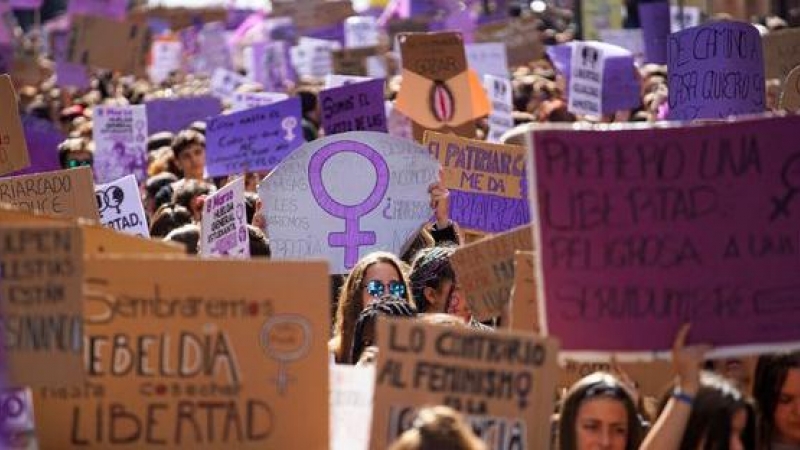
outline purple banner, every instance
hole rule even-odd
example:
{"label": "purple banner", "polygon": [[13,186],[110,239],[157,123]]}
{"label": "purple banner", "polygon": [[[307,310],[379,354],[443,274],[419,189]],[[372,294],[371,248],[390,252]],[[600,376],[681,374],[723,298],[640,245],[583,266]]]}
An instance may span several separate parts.
{"label": "purple banner", "polygon": [[8,176],[26,175],[59,170],[61,169],[58,157],[58,153],[57,149],[58,145],[66,139],[66,135],[51,122],[47,120],[36,118],[31,116],[23,115],[21,118],[25,137],[29,153],[31,165],[27,168]]}
{"label": "purple banner", "polygon": [[127,10],[127,0],[69,0],[68,3],[67,13],[71,16],[80,15],[88,15],[104,17],[120,21],[125,19]]}
{"label": "purple banner", "polygon": [[243,173],[247,171],[261,171],[272,170],[292,151],[304,143],[301,121],[302,117],[300,100],[296,97],[269,105],[227,115],[220,115],[208,121],[207,130],[206,166],[208,174],[212,177]]}
{"label": "purple banner", "polygon": [[760,34],[754,26],[743,22],[721,21],[690,28],[670,35],[668,42],[669,120],[719,119],[734,115],[761,113],[765,111],[765,67]]}
{"label": "purple banner", "polygon": [[221,113],[222,107],[219,99],[209,96],[198,97],[150,100],[145,103],[147,111],[149,133],[152,134],[163,131],[168,131],[176,133],[187,128],[193,121],[204,121]]}
{"label": "purple banner", "polygon": [[670,6],[667,0],[658,2],[640,3],[638,9],[643,36],[645,47],[645,58],[647,63],[662,64],[667,64],[667,40],[670,33]]}
{"label": "purple banner", "polygon": [[52,52],[56,67],[56,81],[59,87],[74,87],[80,89],[84,89],[90,87],[89,71],[86,67],[79,64],[68,62],[67,58],[70,36],[70,31],[51,31]]}
{"label": "purple banner", "polygon": [[376,79],[364,82],[349,84],[340,87],[324,90],[320,94],[321,116],[321,122],[327,136],[350,131],[369,131],[388,132],[384,99],[384,79]]}

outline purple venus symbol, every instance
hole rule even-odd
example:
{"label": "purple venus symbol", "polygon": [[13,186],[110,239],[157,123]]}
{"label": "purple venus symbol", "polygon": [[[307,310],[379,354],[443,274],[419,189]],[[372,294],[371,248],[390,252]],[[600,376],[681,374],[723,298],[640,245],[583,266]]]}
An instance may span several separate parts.
{"label": "purple venus symbol", "polygon": [[[345,247],[344,262],[346,268],[350,269],[356,264],[360,246],[374,245],[377,241],[375,231],[360,231],[359,226],[359,219],[374,210],[381,202],[388,189],[389,181],[389,168],[382,156],[372,148],[365,144],[353,141],[338,141],[322,147],[311,157],[308,170],[310,186],[314,199],[321,208],[332,216],[345,219],[345,232],[332,232],[328,234],[328,244],[332,247]],[[368,197],[360,203],[352,206],[342,204],[332,198],[324,185],[322,178],[322,170],[330,158],[341,153],[354,153],[362,156],[368,160],[376,171],[376,183]]]}

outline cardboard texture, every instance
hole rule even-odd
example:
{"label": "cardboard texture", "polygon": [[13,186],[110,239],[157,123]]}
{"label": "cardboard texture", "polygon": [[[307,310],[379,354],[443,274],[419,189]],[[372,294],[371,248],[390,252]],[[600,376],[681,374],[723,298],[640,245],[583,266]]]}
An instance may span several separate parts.
{"label": "cardboard texture", "polygon": [[19,110],[15,91],[9,75],[0,75],[0,176],[27,168],[30,164],[30,159],[21,120],[18,111]]}
{"label": "cardboard texture", "polygon": [[762,42],[765,68],[765,75],[767,79],[776,78],[783,81],[789,73],[791,71],[800,64],[800,29],[795,28],[776,31],[767,34],[761,38]]}
{"label": "cardboard texture", "polygon": [[18,224],[3,221],[0,225],[0,267],[3,277],[0,287],[0,311],[4,332],[4,362],[8,385],[16,387],[66,386],[82,384],[85,379],[83,367],[83,299],[82,295],[83,263],[81,230],[76,226],[65,224]]}
{"label": "cardboard texture", "polygon": [[48,79],[52,74],[52,69],[44,65],[37,55],[27,53],[25,54],[15,54],[11,68],[11,76],[15,85],[19,88],[25,86],[37,86]]}
{"label": "cardboard texture", "polygon": [[506,321],[510,329],[527,332],[540,333],[538,295],[534,264],[535,252],[528,252],[516,251],[514,257],[514,283],[511,295],[510,311]]}
{"label": "cardboard texture", "polygon": [[[118,70],[123,73],[146,77],[146,59],[151,46],[149,29],[146,22],[130,20],[123,22],[118,22],[110,19],[92,16],[76,16],[71,19],[71,25],[73,32],[68,52],[68,62],[106,69]],[[108,45],[111,41],[115,45]]]}
{"label": "cardboard texture", "polygon": [[363,48],[359,48],[335,50],[331,53],[333,64],[333,73],[341,75],[364,76],[368,76],[368,66],[367,59],[378,55],[379,51],[378,47],[367,47]]}
{"label": "cardboard texture", "polygon": [[227,19],[228,13],[226,9],[222,8],[189,8],[155,7],[157,8],[138,9],[129,13],[129,17],[134,20],[159,19],[168,23],[171,30],[176,31],[192,26],[199,23],[223,22]]}
{"label": "cardboard texture", "polygon": [[99,220],[98,208],[95,199],[91,167],[81,167],[73,169],[62,170],[38,174],[4,178],[0,178],[0,202],[5,202],[22,210],[72,217],[78,217],[93,220]]}
{"label": "cardboard texture", "polygon": [[489,24],[478,27],[474,35],[475,42],[503,42],[506,46],[508,62],[511,66],[526,65],[532,61],[540,59],[544,56],[544,46],[541,41],[537,27],[537,19],[530,18],[512,19],[506,21]]}
{"label": "cardboard texture", "polygon": [[783,87],[783,91],[780,100],[780,108],[792,112],[796,112],[800,107],[800,65],[790,72],[785,81]]}
{"label": "cardboard texture", "polygon": [[[673,385],[675,380],[675,373],[671,361],[655,360],[646,362],[632,363],[617,363],[618,367],[635,382],[640,395],[661,399]],[[610,373],[615,373],[609,361],[588,361],[565,360],[560,367],[559,372],[558,387],[567,389],[583,377],[599,371]]]}
{"label": "cardboard texture", "polygon": [[[132,257],[89,258],[85,264],[86,371],[89,381],[79,397],[55,389],[40,389],[33,392],[41,448],[116,448],[145,449],[158,445],[166,448],[225,449],[303,448],[315,449],[328,448],[328,356],[326,346],[328,335],[328,271],[323,263],[283,263]],[[253,289],[254,280],[270,287],[268,291]],[[302,277],[303,283],[284,283]]]}
{"label": "cardboard texture", "polygon": [[330,25],[342,23],[349,17],[356,15],[353,9],[352,4],[349,0],[335,0],[331,1],[315,2],[311,4],[300,2],[273,3],[273,7],[272,16],[291,16],[299,32],[322,28]]}
{"label": "cardboard texture", "polygon": [[501,315],[510,301],[510,296],[515,279],[515,251],[533,251],[533,228],[529,225],[459,247],[450,259],[459,284],[465,294],[473,316],[482,322]]}
{"label": "cardboard texture", "polygon": [[[445,404],[463,412],[482,411],[465,417],[490,449],[547,449],[550,441],[550,418],[553,408],[556,379],[558,344],[556,340],[539,338],[528,333],[488,332],[462,327],[428,325],[417,321],[380,318],[378,320],[376,337],[381,353],[378,359],[370,448],[374,450],[383,449],[405,430],[411,428],[418,409],[428,405]],[[492,353],[486,348],[504,349]]]}

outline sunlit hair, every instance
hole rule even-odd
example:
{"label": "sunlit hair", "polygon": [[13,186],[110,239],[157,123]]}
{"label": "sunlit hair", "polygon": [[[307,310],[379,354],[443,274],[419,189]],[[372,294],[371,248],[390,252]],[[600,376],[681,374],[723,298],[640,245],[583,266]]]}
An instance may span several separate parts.
{"label": "sunlit hair", "polygon": [[800,369],[800,352],[759,356],[756,368],[753,386],[753,396],[760,408],[759,423],[759,432],[760,450],[770,450],[776,437],[774,414],[779,402],[781,392],[785,383],[790,369]]}
{"label": "sunlit hair", "polygon": [[435,406],[421,409],[418,413],[412,428],[406,431],[390,446],[388,450],[485,450],[486,446],[474,433],[458,412],[446,406]]}

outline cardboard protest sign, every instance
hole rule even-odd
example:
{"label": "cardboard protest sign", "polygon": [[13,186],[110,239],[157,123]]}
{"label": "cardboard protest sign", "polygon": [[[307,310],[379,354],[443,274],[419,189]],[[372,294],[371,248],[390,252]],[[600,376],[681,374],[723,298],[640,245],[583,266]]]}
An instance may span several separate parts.
{"label": "cardboard protest sign", "polygon": [[[85,330],[87,347],[84,361],[88,379],[83,396],[70,395],[74,390],[39,389],[34,392],[39,437],[43,448],[152,448],[153,444],[170,448],[188,447],[198,449],[326,448],[328,444],[328,359],[326,345],[329,320],[324,301],[329,292],[327,270],[323,263],[281,263],[146,257],[135,256],[91,258],[85,262]],[[270,286],[268,294],[253,288],[254,281]],[[303,284],[284,283],[295,277],[302,277]],[[316,432],[296,427],[301,422]]]}
{"label": "cardboard protest sign", "polygon": [[770,79],[775,78],[782,80],[788,75],[790,71],[800,64],[800,29],[792,29],[788,29],[771,32],[762,37],[762,41],[765,71],[765,76]]}
{"label": "cardboard protest sign", "polygon": [[370,366],[331,365],[330,370],[330,450],[368,450],[371,425],[375,378],[375,368]]}
{"label": "cardboard protest sign", "polygon": [[288,16],[292,18],[298,30],[302,32],[323,28],[326,26],[344,23],[347,18],[355,15],[352,4],[350,0],[329,0],[331,1],[309,2],[292,1],[290,2],[273,2],[272,16]]}
{"label": "cardboard protest sign", "polygon": [[221,115],[209,120],[207,124],[206,170],[211,177],[243,173],[247,171],[260,171],[271,170],[291,152],[304,142],[301,126],[301,107],[299,99],[295,97],[284,101],[227,115]]}
{"label": "cardboard protest sign", "polygon": [[95,186],[95,194],[100,215],[100,221],[106,226],[123,233],[144,237],[149,237],[148,221],[143,207],[141,193],[135,175],[131,174],[107,184]]}
{"label": "cardboard protest sign", "polygon": [[68,0],[67,12],[70,16],[85,15],[97,16],[119,21],[124,20],[126,15],[128,2],[125,0]]}
{"label": "cardboard protest sign", "polygon": [[785,81],[779,104],[781,109],[794,112],[800,109],[800,65],[790,72]]}
{"label": "cardboard protest sign", "polygon": [[495,233],[505,231],[530,222],[530,213],[527,199],[525,149],[519,146],[493,144],[482,141],[465,139],[458,136],[427,132],[424,141],[432,155],[442,164],[443,170],[442,182],[450,191],[450,218],[464,228]]}
{"label": "cardboard protest sign", "polygon": [[52,214],[58,216],[78,217],[94,220],[99,220],[98,210],[94,195],[94,186],[91,169],[87,167],[81,167],[76,169],[62,170],[38,174],[0,178],[0,202],[4,202],[25,211]]}
{"label": "cardboard protest sign", "polygon": [[417,141],[421,141],[425,130],[452,132],[463,137],[475,137],[475,119],[487,115],[490,111],[490,106],[476,74],[468,70],[461,34],[450,32],[440,33],[406,34],[399,37],[402,57],[403,79],[394,107],[414,121],[414,136]]}
{"label": "cardboard protest sign", "polygon": [[205,199],[201,228],[200,254],[205,257],[224,256],[246,258],[250,257],[250,249],[245,208],[244,189],[244,178],[240,177],[230,183]]}
{"label": "cardboard protest sign", "polygon": [[482,43],[502,42],[506,44],[508,64],[502,67],[507,69],[509,64],[513,66],[526,65],[532,61],[538,60],[544,56],[544,46],[541,41],[538,28],[538,20],[533,18],[518,18],[480,26],[475,32],[474,37],[475,42]]}
{"label": "cardboard protest sign", "polygon": [[[79,16],[71,17],[72,40],[71,39],[67,57],[68,62],[106,69],[117,70],[123,73],[145,77],[146,57],[150,49],[150,35],[149,28],[142,22],[130,21],[120,22],[106,18],[94,16]],[[111,41],[115,45],[107,45]]]}
{"label": "cardboard protest sign", "polygon": [[0,318],[4,332],[4,364],[8,384],[15,387],[67,386],[82,383],[85,379],[82,365],[83,353],[83,334],[82,299],[83,263],[81,233],[77,226],[2,223],[0,227],[0,266],[3,278],[0,284]]}
{"label": "cardboard protest sign", "polygon": [[384,103],[384,86],[385,82],[382,78],[368,81],[346,85],[321,91],[319,96],[321,115],[321,123],[326,135],[330,135],[353,131],[368,131],[387,132],[386,113]]}
{"label": "cardboard protest sign", "polygon": [[533,229],[528,225],[477,241],[471,244],[458,248],[451,258],[451,262],[455,271],[460,286],[465,294],[473,316],[482,322],[500,316],[510,301],[510,296],[515,278],[514,258],[516,251],[531,251],[533,247]]}
{"label": "cardboard protest sign", "polygon": [[[528,333],[488,332],[462,327],[427,325],[418,321],[379,318],[376,337],[380,347],[378,362],[370,446],[373,450],[384,449],[397,437],[412,426],[418,409],[430,405],[444,404],[462,412],[478,436],[492,449],[547,449],[550,441],[550,418],[553,408],[557,364],[558,342],[552,339],[543,339]],[[482,380],[475,383],[456,380]],[[499,351],[487,351],[488,347]]]}
{"label": "cardboard protest sign", "polygon": [[344,46],[347,48],[353,48],[374,47],[379,45],[380,31],[375,17],[369,16],[353,16],[346,19],[344,25]]}
{"label": "cardboard protest sign", "polygon": [[765,111],[765,71],[760,34],[755,27],[747,23],[727,21],[709,23],[670,35],[668,49],[669,120],[719,119],[734,115],[760,113]]}
{"label": "cardboard protest sign", "polygon": [[[674,386],[675,380],[673,365],[671,361],[660,359],[652,361],[628,363],[618,363],[619,368],[630,377],[632,381],[636,383],[636,388],[641,395],[659,399]],[[596,372],[614,373],[612,366],[609,361],[580,361],[568,359],[561,363],[559,370],[558,387],[567,389],[582,378]]]}
{"label": "cardboard protest sign", "polygon": [[583,39],[588,40],[595,40],[599,38],[599,30],[606,29],[621,29],[623,23],[622,16],[622,12],[625,5],[623,0],[574,0],[582,2],[582,11],[581,9],[582,22],[581,26]]}
{"label": "cardboard protest sign", "polygon": [[146,110],[145,105],[129,105],[127,106],[99,106],[93,109],[93,137],[95,144],[95,150],[93,168],[95,179],[98,183],[108,183],[130,174],[135,174],[137,178],[143,180],[147,178],[147,138],[148,134]]}
{"label": "cardboard protest sign", "polygon": [[273,259],[326,258],[333,274],[345,273],[354,266],[360,257],[377,250],[384,250],[399,254],[408,241],[432,215],[428,187],[436,180],[439,166],[424,148],[415,143],[374,132],[350,132],[318,139],[295,150],[259,186],[259,195],[264,205]]}
{"label": "cardboard protest sign", "polygon": [[0,176],[27,168],[31,164],[21,122],[18,111],[19,111],[16,94],[9,75],[0,75],[0,129]]}
{"label": "cardboard protest sign", "polygon": [[[332,59],[333,72],[340,75],[363,76],[373,76],[382,77],[386,76],[386,58],[380,54],[378,47],[364,47],[362,48],[335,50],[331,53]],[[376,74],[382,69],[384,74],[380,75]]]}
{"label": "cardboard protest sign", "polygon": [[211,117],[218,115],[223,111],[220,100],[211,96],[201,96],[198,97],[153,99],[145,102],[146,110],[146,116],[148,120],[148,132],[152,134],[163,131],[178,132],[189,127],[191,123],[198,120],[203,121]]}
{"label": "cardboard protest sign", "polygon": [[798,322],[796,275],[800,267],[800,236],[797,232],[798,197],[800,157],[793,143],[800,116],[707,125],[607,130],[600,127],[585,131],[537,130],[529,136],[534,155],[535,181],[530,188],[536,195],[538,232],[535,246],[541,257],[539,293],[545,301],[544,331],[561,338],[565,350],[647,352],[669,349],[681,323],[702,324],[692,328],[692,341],[712,343],[717,350],[743,351],[800,341]]}
{"label": "cardboard protest sign", "polygon": [[516,251],[514,257],[514,281],[511,299],[510,317],[506,321],[510,329],[541,334],[539,315],[540,303],[537,298],[538,294],[535,273],[535,252]]}
{"label": "cardboard protest sign", "polygon": [[655,2],[639,3],[638,8],[645,48],[646,62],[657,64],[667,64],[667,39],[671,31],[670,26],[670,6],[668,0],[660,0]]}
{"label": "cardboard protest sign", "polygon": [[484,43],[475,43],[465,45],[465,52],[469,67],[474,70],[483,78],[487,75],[491,75],[502,78],[509,78],[509,67],[506,46],[504,43],[490,42]]}
{"label": "cardboard protest sign", "polygon": [[489,127],[487,138],[487,142],[500,143],[502,135],[514,127],[514,120],[512,114],[514,109],[512,101],[512,87],[511,80],[507,77],[498,77],[491,75],[484,75],[484,87],[489,97],[492,107],[492,111],[487,119]]}
{"label": "cardboard protest sign", "polygon": [[234,93],[232,100],[232,112],[240,111],[250,109],[275,103],[288,99],[288,95],[281,92],[242,92],[238,93]]}

